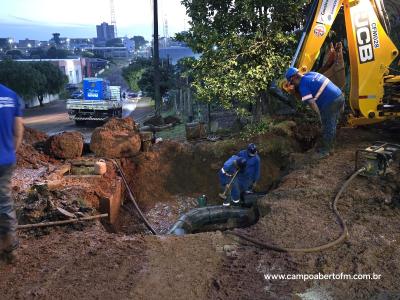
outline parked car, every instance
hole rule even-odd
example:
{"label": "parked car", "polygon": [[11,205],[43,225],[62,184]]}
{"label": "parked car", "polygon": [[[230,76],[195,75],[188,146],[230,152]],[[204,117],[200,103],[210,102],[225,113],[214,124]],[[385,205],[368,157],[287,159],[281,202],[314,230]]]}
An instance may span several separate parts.
{"label": "parked car", "polygon": [[65,85],[65,89],[70,92],[77,90],[78,90],[78,86],[75,84],[71,84],[69,83]]}
{"label": "parked car", "polygon": [[81,91],[73,91],[75,92],[71,93],[71,99],[83,99],[83,92]]}
{"label": "parked car", "polygon": [[129,98],[134,98],[138,97],[138,94],[134,92],[129,92],[128,95]]}

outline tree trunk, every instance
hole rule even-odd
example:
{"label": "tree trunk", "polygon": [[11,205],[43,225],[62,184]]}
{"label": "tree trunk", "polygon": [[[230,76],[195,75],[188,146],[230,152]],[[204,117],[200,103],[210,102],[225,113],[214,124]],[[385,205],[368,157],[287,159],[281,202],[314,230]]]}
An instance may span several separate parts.
{"label": "tree trunk", "polygon": [[184,106],[183,91],[181,87],[180,89],[180,95],[179,100],[180,98],[180,103],[179,108],[182,114],[183,114],[184,110]]}
{"label": "tree trunk", "polygon": [[187,108],[188,110],[188,114],[189,122],[193,122],[193,110],[192,97],[190,88],[187,88],[187,94],[188,104]]}
{"label": "tree trunk", "polygon": [[45,106],[43,104],[43,100],[44,96],[43,95],[39,95],[37,96],[40,106],[41,107]]}
{"label": "tree trunk", "polygon": [[256,98],[255,104],[253,107],[253,121],[254,123],[258,123],[261,121],[262,111],[262,105],[263,97],[261,94],[260,96]]}
{"label": "tree trunk", "polygon": [[174,98],[173,107],[175,115],[177,113],[178,113],[177,99],[178,95],[177,92],[174,92]]}

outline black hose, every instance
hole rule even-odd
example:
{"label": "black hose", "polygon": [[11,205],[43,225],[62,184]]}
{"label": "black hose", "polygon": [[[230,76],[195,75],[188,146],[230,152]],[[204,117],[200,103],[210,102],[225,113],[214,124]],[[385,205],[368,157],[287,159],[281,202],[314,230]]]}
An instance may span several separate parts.
{"label": "black hose", "polygon": [[261,248],[275,251],[280,252],[295,252],[310,253],[325,250],[339,244],[345,240],[348,236],[348,230],[343,218],[342,218],[337,209],[337,203],[340,197],[352,180],[365,170],[365,168],[361,168],[352,174],[349,179],[347,179],[340,189],[335,198],[332,204],[332,209],[337,219],[342,231],[339,237],[335,240],[326,244],[320,246],[309,248],[288,248],[277,246],[262,242],[258,240],[243,234],[236,232],[225,232],[228,234],[236,236],[242,239],[252,243],[257,246]]}
{"label": "black hose", "polygon": [[116,161],[111,159],[110,161],[113,162],[113,163],[119,172],[122,178],[126,188],[128,192],[129,197],[131,201],[135,207],[141,218],[145,224],[148,229],[155,235],[157,235],[158,234],[154,228],[153,228],[144,215],[138,205],[130,188],[126,179],[126,178],[125,174],[120,166]]}

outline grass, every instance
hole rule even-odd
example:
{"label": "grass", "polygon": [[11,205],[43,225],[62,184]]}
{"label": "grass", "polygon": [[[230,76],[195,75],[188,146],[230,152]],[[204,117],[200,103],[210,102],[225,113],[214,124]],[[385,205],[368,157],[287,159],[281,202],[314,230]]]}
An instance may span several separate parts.
{"label": "grass", "polygon": [[174,127],[170,129],[164,130],[160,132],[157,133],[157,137],[160,137],[164,139],[183,140],[187,139],[186,138],[185,124],[179,124]]}

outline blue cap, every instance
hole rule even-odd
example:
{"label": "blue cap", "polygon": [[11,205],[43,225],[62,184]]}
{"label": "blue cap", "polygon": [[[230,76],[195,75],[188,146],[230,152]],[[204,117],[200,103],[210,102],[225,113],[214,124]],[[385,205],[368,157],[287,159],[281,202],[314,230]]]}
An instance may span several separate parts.
{"label": "blue cap", "polygon": [[289,81],[290,81],[291,77],[295,75],[297,73],[298,73],[299,70],[298,69],[294,67],[290,67],[287,71],[285,75],[286,79]]}

